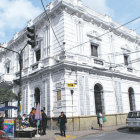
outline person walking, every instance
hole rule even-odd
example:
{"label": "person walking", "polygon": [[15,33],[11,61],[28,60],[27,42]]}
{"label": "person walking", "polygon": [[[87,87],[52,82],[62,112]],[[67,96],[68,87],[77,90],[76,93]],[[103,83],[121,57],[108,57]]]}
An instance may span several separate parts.
{"label": "person walking", "polygon": [[45,110],[41,110],[42,117],[41,124],[41,128],[43,131],[42,135],[46,135],[47,121],[47,116],[45,112],[43,111]]}
{"label": "person walking", "polygon": [[1,113],[0,114],[0,130],[3,130],[3,117]]}
{"label": "person walking", "polygon": [[99,130],[102,130],[103,120],[103,116],[100,111],[99,113],[98,111],[97,116],[97,121],[99,125]]}
{"label": "person walking", "polygon": [[65,114],[63,113],[65,112],[61,112],[61,114],[58,119],[58,124],[60,124],[60,130],[61,136],[67,137],[66,136],[65,132],[66,130],[66,125],[65,124],[67,123],[67,119]]}

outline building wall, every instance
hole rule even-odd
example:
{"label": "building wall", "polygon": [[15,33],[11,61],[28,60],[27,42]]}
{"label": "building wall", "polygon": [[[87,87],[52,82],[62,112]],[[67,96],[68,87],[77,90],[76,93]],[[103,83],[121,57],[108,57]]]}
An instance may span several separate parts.
{"label": "building wall", "polygon": [[[47,7],[51,12],[49,16],[53,29],[51,27],[46,16],[43,13],[32,22],[36,25],[39,44],[34,48],[28,45],[23,53],[22,90],[22,114],[24,113],[29,114],[32,107],[36,107],[34,95],[37,87],[40,91],[40,101],[41,109],[45,106],[47,115],[51,118],[50,124],[55,126],[56,117],[58,117],[61,111],[64,111],[69,119],[68,124],[71,124],[71,129],[73,121],[70,117],[74,117],[74,121],[77,125],[79,122],[79,128],[84,125],[86,121],[90,121],[85,128],[95,127],[90,124],[95,123],[96,117],[95,93],[94,88],[96,84],[101,84],[103,93],[104,112],[108,119],[113,119],[105,125],[118,124],[122,119],[118,114],[123,114],[123,122],[125,121],[126,115],[130,110],[130,106],[128,92],[128,90],[131,86],[134,90],[134,94],[136,107],[136,111],[140,109],[140,95],[139,91],[140,85],[139,71],[140,67],[139,63],[133,63],[128,66],[124,66],[124,54],[129,54],[129,61],[131,61],[139,58],[139,52],[133,53],[133,52],[138,51],[140,42],[132,38],[140,37],[129,30],[124,27],[100,37],[99,36],[111,30],[111,28],[120,26],[112,20],[109,16],[99,14],[89,9],[80,3],[78,5],[76,1],[65,1],[57,1],[51,4]],[[2,51],[0,57],[0,67],[1,65],[0,73],[1,73],[7,76],[12,75],[11,81],[19,78],[19,70],[18,57],[16,54],[6,51]],[[27,40],[25,28],[24,30],[14,36],[13,40],[8,43],[7,47],[17,51],[24,47],[25,43]],[[98,57],[91,56],[91,43],[98,45]],[[41,48],[41,57],[40,61],[36,62],[35,51]],[[13,82],[13,91],[18,94],[19,87]],[[5,66],[10,60],[10,71],[7,75]],[[75,83],[75,87],[71,88],[67,87],[67,83]],[[16,116],[16,111],[13,111],[13,116]],[[74,92],[72,97],[71,90],[75,91]],[[128,67],[133,70],[129,72]],[[53,31],[54,29],[55,35],[54,35]],[[2,74],[0,78],[3,78]],[[16,106],[16,103],[12,104]],[[57,36],[56,40],[55,34]]]}
{"label": "building wall", "polygon": [[74,89],[73,102],[73,115],[76,116],[85,116],[96,115],[95,106],[94,86],[98,83],[102,85],[103,89],[104,104],[105,110],[105,114],[111,114],[124,113],[128,113],[130,110],[129,98],[128,94],[128,89],[131,87],[133,87],[135,96],[136,106],[136,110],[139,110],[139,101],[137,97],[139,97],[139,90],[140,86],[138,82],[131,81],[127,80],[123,80],[119,78],[110,77],[92,74],[90,74],[87,72],[77,72],[77,76],[76,76],[75,71],[71,74],[71,72],[68,72],[65,77],[66,77],[65,82],[68,83],[74,83],[77,77],[77,84],[75,88],[70,88],[66,87],[65,93],[67,97],[67,108],[66,112],[68,116],[72,116],[72,99],[70,90]]}

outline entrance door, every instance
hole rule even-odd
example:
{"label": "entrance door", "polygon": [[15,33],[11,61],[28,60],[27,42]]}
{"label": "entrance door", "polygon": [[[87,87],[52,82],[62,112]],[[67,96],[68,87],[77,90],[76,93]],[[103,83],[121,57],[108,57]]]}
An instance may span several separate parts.
{"label": "entrance door", "polygon": [[128,90],[129,98],[130,107],[130,111],[135,111],[135,104],[134,91],[132,87],[131,86]]}
{"label": "entrance door", "polygon": [[96,115],[97,113],[98,112],[104,113],[104,103],[103,92],[103,88],[101,84],[96,84],[94,87],[94,93],[95,101]]}
{"label": "entrance door", "polygon": [[40,89],[39,88],[35,88],[35,92],[34,97],[35,101],[34,105],[35,103],[35,108],[39,102],[40,104]]}

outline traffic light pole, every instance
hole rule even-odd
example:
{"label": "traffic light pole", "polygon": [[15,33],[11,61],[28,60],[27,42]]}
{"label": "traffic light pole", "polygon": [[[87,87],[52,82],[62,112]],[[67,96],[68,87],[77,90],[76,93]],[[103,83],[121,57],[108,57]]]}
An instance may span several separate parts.
{"label": "traffic light pole", "polygon": [[20,119],[21,119],[20,114],[20,103],[21,99],[22,85],[22,67],[23,59],[22,58],[23,50],[26,48],[27,44],[26,44],[23,49],[19,52],[13,50],[0,46],[0,48],[3,48],[4,49],[15,53],[18,54],[19,58],[20,74],[19,81],[19,86],[18,99],[18,112],[19,126],[19,130],[21,128]]}
{"label": "traffic light pole", "polygon": [[22,93],[21,95],[22,89],[22,74],[23,60],[22,56],[23,52],[23,51],[29,43],[29,46],[30,44],[33,49],[37,44],[35,43],[37,43],[36,40],[36,36],[37,38],[36,33],[36,26],[34,25],[35,26],[27,27],[27,37],[31,40],[28,40],[28,41],[25,46],[24,46],[20,52],[15,51],[11,49],[3,47],[0,45],[0,48],[3,48],[4,49],[15,53],[18,54],[19,58],[20,74],[19,81],[19,85],[18,100],[18,111],[19,125],[19,129],[21,128],[20,121],[21,117],[20,116],[20,105],[21,97]]}

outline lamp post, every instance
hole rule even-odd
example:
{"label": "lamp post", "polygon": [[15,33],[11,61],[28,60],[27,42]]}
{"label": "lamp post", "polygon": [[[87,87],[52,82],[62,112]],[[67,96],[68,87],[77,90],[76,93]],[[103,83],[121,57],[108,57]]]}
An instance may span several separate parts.
{"label": "lamp post", "polygon": [[0,48],[3,48],[4,49],[12,52],[18,54],[19,58],[19,62],[20,70],[19,68],[20,73],[19,82],[17,82],[19,86],[18,99],[18,111],[19,125],[19,130],[20,128],[20,102],[21,98],[22,86],[22,69],[23,65],[21,64],[23,64],[23,60],[22,57],[23,51],[29,43],[29,46],[30,44],[33,49],[37,44],[36,37],[37,39],[36,30],[36,26],[34,25],[30,27],[27,27],[27,36],[29,40],[27,41],[26,45],[22,48],[20,52],[15,51],[11,49],[3,47],[0,45]]}
{"label": "lamp post", "polygon": [[12,52],[18,54],[19,58],[19,62],[20,70],[19,68],[20,72],[19,83],[18,82],[19,86],[18,99],[18,111],[19,125],[19,130],[20,128],[20,104],[21,98],[22,84],[22,61],[23,63],[22,57],[23,51],[27,45],[28,44],[26,44],[23,49],[19,52],[13,50],[8,48],[2,47],[0,44],[0,48],[3,48],[4,49]]}
{"label": "lamp post", "polygon": [[71,90],[72,102],[72,118],[73,128],[73,132],[74,130],[74,125],[73,112],[73,96],[74,90]]}

